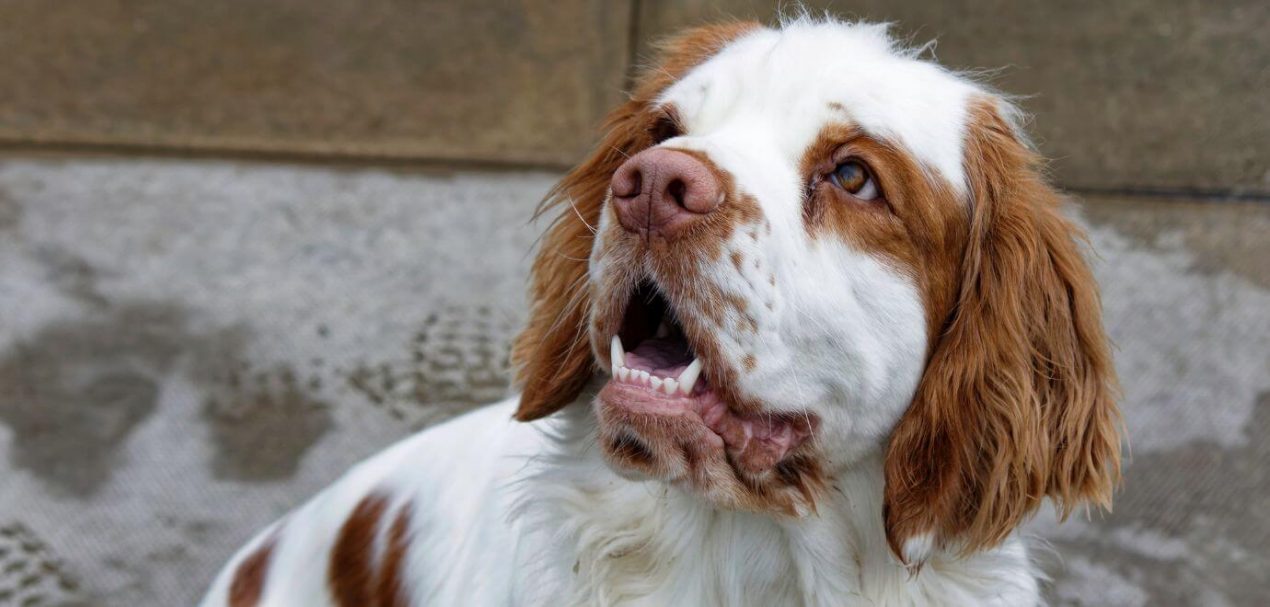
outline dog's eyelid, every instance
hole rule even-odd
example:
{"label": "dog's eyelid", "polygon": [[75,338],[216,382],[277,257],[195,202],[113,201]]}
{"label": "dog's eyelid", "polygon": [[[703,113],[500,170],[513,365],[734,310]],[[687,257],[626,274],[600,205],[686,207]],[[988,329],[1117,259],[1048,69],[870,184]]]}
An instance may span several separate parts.
{"label": "dog's eyelid", "polygon": [[677,112],[673,106],[663,106],[655,109],[655,117],[649,127],[649,132],[653,139],[653,144],[659,144],[669,139],[682,135],[684,131],[682,124]]}

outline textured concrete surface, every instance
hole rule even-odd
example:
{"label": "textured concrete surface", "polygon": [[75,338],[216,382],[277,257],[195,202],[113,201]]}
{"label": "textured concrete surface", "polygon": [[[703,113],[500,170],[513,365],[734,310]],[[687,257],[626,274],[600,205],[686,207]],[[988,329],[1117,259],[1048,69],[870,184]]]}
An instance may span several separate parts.
{"label": "textured concrete surface", "polygon": [[550,164],[572,161],[589,145],[593,126],[620,97],[628,46],[630,12],[625,2],[570,0],[542,3],[483,0],[456,2],[245,0],[206,2],[195,0],[62,1],[5,0],[0,9],[0,140],[58,144],[130,145],[188,149],[376,156]]}
{"label": "textured concrete surface", "polygon": [[[524,278],[537,229],[525,220],[554,175],[529,173],[433,173],[203,161],[0,156],[0,447],[0,604],[189,605],[230,552],[259,528],[338,476],[347,466],[413,430],[503,395],[508,377],[505,347],[522,317]],[[1053,548],[1043,552],[1052,602],[1061,605],[1263,605],[1270,601],[1270,451],[1270,300],[1266,248],[1270,206],[1097,199],[1079,212],[1090,225],[1110,333],[1116,342],[1132,453],[1114,513],[1057,525],[1045,512],[1028,529]]]}
{"label": "textured concrete surface", "polygon": [[[1023,106],[1037,116],[1032,132],[1053,165],[1058,181],[1071,188],[1191,188],[1270,193],[1270,39],[1264,31],[1270,20],[1270,4],[1261,0],[1146,0],[1053,2],[998,0],[807,0],[801,3],[814,12],[828,10],[845,17],[894,22],[898,33],[917,44],[938,40],[933,52],[943,64],[962,69],[999,69],[988,80],[1007,93],[1024,96]],[[639,3],[640,54],[646,55],[648,42],[663,33],[730,14],[771,21],[774,4],[767,0],[668,0]]]}

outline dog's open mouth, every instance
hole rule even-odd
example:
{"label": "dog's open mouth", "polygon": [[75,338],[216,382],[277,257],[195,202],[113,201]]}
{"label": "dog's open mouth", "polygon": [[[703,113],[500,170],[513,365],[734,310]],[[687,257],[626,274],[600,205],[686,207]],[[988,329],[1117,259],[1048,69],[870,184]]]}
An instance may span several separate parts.
{"label": "dog's open mouth", "polygon": [[644,282],[636,288],[626,308],[619,332],[611,337],[612,378],[599,395],[603,406],[611,409],[608,419],[627,428],[614,429],[612,452],[631,456],[641,468],[673,474],[675,466],[654,465],[653,459],[675,449],[690,450],[682,458],[688,462],[707,456],[726,456],[734,468],[751,476],[769,471],[812,433],[812,422],[805,415],[741,414],[733,411],[721,393],[712,386],[707,366],[696,354],[672,306],[655,284]]}

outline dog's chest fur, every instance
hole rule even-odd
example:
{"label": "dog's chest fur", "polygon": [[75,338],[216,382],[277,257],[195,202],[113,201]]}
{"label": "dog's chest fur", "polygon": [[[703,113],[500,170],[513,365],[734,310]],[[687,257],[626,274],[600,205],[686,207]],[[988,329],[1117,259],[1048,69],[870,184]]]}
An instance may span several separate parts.
{"label": "dog's chest fur", "polygon": [[883,480],[880,459],[862,462],[835,478],[832,492],[814,514],[802,519],[777,520],[771,516],[715,510],[694,496],[656,481],[632,482],[611,472],[588,445],[594,424],[583,415],[569,415],[556,441],[558,449],[517,498],[516,519],[532,549],[520,553],[523,588],[544,600],[566,597],[569,605],[915,605],[927,604],[1028,605],[1037,602],[1036,572],[1020,539],[1011,539],[996,549],[966,558],[936,558],[915,572],[898,565],[887,549],[880,515]]}

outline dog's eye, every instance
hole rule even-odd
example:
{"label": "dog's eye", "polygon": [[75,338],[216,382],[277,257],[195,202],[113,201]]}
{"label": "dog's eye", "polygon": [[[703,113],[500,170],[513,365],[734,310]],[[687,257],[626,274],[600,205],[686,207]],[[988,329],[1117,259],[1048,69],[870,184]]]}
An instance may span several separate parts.
{"label": "dog's eye", "polygon": [[860,200],[873,200],[879,197],[879,189],[867,166],[862,162],[856,159],[848,159],[838,165],[829,176],[830,181]]}
{"label": "dog's eye", "polygon": [[649,133],[655,146],[656,145],[672,138],[680,136],[682,134],[678,124],[674,117],[669,115],[663,114],[656,120],[650,128]]}

